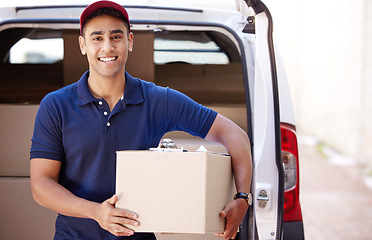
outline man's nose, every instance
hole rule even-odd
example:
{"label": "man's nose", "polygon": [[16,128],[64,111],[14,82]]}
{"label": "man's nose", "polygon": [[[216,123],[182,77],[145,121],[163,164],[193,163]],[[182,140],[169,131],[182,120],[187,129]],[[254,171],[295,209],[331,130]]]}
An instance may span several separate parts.
{"label": "man's nose", "polygon": [[106,38],[103,42],[103,45],[101,50],[104,52],[109,52],[113,51],[114,47],[114,45],[112,43],[110,38]]}

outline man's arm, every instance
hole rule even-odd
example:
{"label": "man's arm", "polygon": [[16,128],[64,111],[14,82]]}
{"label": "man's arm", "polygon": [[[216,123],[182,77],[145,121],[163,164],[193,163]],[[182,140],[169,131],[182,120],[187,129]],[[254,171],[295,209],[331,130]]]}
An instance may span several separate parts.
{"label": "man's arm", "polygon": [[[224,145],[231,157],[237,192],[249,193],[250,189],[252,173],[252,159],[251,155],[250,142],[248,137],[244,130],[243,130],[230,120],[218,114],[214,122],[205,139],[223,144]],[[234,239],[236,235],[239,226],[242,221],[249,206],[244,199],[236,199],[227,204],[221,214],[222,217],[226,218],[226,223],[225,232],[217,235],[225,239]]]}
{"label": "man's arm", "polygon": [[127,236],[135,234],[133,231],[125,226],[131,225],[135,226],[139,224],[136,220],[137,215],[129,211],[116,208],[114,206],[117,200],[117,196],[114,196],[102,203],[98,203],[79,198],[58,183],[58,178],[60,170],[61,164],[59,161],[44,159],[38,159],[36,158],[31,160],[30,167],[30,177],[32,193],[36,202],[43,206],[61,214],[74,217],[89,218],[96,220],[102,228],[117,236]]}

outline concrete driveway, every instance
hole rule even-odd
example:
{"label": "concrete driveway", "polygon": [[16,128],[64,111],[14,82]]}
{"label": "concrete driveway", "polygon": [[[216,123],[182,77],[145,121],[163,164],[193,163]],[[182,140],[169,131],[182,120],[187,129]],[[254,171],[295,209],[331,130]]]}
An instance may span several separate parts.
{"label": "concrete driveway", "polygon": [[300,141],[300,199],[302,207],[305,233],[305,239],[328,240],[332,239],[343,240],[372,240],[372,189],[368,188],[365,182],[365,175],[362,168],[350,159],[345,157],[328,154],[325,148],[319,149],[319,144],[305,144],[306,141]]}

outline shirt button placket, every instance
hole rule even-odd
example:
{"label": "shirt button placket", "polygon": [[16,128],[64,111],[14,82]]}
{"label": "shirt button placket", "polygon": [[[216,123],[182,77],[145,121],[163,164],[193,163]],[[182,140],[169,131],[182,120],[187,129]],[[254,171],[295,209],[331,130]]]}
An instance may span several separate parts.
{"label": "shirt button placket", "polygon": [[[105,118],[107,122],[106,121],[106,126],[109,127],[110,127],[111,123],[108,121],[107,120],[108,115],[108,111],[104,109],[103,110],[103,115],[107,118]],[[101,108],[104,104],[102,100],[101,99],[98,103],[98,105],[100,106],[101,110],[103,108]]]}

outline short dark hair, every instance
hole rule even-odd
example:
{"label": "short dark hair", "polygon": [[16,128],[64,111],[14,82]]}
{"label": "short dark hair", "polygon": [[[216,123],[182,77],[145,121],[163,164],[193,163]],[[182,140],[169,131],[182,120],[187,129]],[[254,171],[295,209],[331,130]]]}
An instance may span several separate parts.
{"label": "short dark hair", "polygon": [[106,7],[98,9],[88,16],[85,21],[83,26],[82,27],[82,36],[84,36],[84,32],[86,24],[91,20],[96,17],[106,15],[112,16],[122,20],[125,24],[127,28],[127,32],[129,35],[129,24],[124,15],[119,11],[111,7]]}

